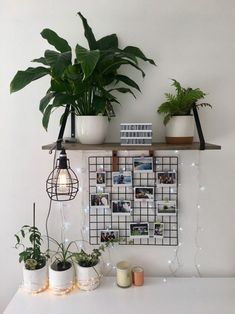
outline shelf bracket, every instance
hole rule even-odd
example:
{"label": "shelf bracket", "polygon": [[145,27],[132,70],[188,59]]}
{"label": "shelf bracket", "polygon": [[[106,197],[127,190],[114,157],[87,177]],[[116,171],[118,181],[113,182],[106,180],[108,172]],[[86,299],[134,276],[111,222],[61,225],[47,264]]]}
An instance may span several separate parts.
{"label": "shelf bracket", "polygon": [[201,125],[200,120],[196,106],[196,104],[194,104],[193,108],[193,112],[195,121],[198,134],[200,143],[200,150],[205,150],[205,141]]}
{"label": "shelf bracket", "polygon": [[112,170],[113,172],[118,171],[118,155],[117,150],[113,150],[112,153]]}

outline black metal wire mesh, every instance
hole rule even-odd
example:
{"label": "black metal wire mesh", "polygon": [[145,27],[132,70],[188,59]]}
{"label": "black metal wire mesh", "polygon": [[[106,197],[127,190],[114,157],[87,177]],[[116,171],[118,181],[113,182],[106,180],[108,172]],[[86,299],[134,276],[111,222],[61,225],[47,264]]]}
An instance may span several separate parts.
{"label": "black metal wire mesh", "polygon": [[[162,201],[166,198],[170,201],[176,202],[176,208],[178,208],[178,156],[159,156],[153,157],[153,172],[143,173],[139,173],[133,172],[133,160],[136,156],[126,157],[118,156],[118,167],[120,172],[127,171],[132,171],[132,186],[112,186],[112,156],[92,156],[88,158],[89,182],[89,203],[90,201],[90,195],[94,193],[109,193],[110,200],[126,200],[131,201],[132,208],[131,215],[126,216],[112,215],[111,204],[109,209],[101,206],[96,208],[90,206],[89,213],[89,243],[95,245],[100,244],[100,234],[102,230],[119,230],[120,245],[147,245],[174,246],[178,245],[178,211],[173,215],[158,216],[157,211],[158,201]],[[130,223],[149,222],[149,238],[130,238]],[[154,187],[154,202],[134,201],[134,187]],[[173,171],[176,175],[176,183],[174,187],[170,187],[166,186],[162,187],[157,186],[157,173],[162,171],[166,172]],[[154,237],[154,222],[159,222],[164,223],[164,234],[162,238],[158,238]],[[106,173],[106,182],[104,187],[96,186],[96,180],[97,172],[104,172]]]}

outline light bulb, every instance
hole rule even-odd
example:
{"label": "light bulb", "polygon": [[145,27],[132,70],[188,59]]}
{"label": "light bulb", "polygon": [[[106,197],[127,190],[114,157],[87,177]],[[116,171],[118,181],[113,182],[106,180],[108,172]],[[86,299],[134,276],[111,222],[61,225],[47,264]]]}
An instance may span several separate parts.
{"label": "light bulb", "polygon": [[68,175],[67,169],[61,169],[58,176],[57,183],[57,188],[58,192],[63,193],[68,193],[69,191],[68,179],[67,175]]}

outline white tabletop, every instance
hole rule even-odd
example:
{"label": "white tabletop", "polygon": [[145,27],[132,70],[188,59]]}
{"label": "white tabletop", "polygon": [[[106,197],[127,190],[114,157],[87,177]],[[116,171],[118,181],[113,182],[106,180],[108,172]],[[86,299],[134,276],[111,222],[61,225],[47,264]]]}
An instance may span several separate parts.
{"label": "white tabletop", "polygon": [[81,291],[76,289],[69,294],[64,296],[55,296],[48,290],[42,293],[32,296],[19,289],[4,312],[4,314],[35,314],[39,313],[60,314],[71,314],[75,313],[94,314],[152,314],[156,313],[163,314],[235,314],[235,278],[169,278],[164,283],[162,278],[145,278],[145,285],[141,287],[132,287],[124,289],[117,287],[115,283],[115,278],[111,277],[103,278],[101,286],[96,290],[89,292]]}

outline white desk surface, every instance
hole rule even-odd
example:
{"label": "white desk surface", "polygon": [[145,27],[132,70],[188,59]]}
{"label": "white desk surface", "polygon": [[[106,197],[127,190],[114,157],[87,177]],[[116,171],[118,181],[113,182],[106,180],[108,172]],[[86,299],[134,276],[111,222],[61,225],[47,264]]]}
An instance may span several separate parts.
{"label": "white desk surface", "polygon": [[75,313],[94,314],[152,314],[156,313],[161,314],[235,314],[235,278],[168,278],[165,284],[162,278],[155,278],[151,277],[145,278],[145,285],[141,287],[133,287],[123,289],[116,286],[114,277],[107,277],[103,279],[100,287],[93,291],[87,292],[74,289],[70,294],[62,296],[55,296],[48,290],[42,293],[32,296],[19,289],[4,312],[4,314],[37,314],[41,313],[50,314],[71,314]]}

